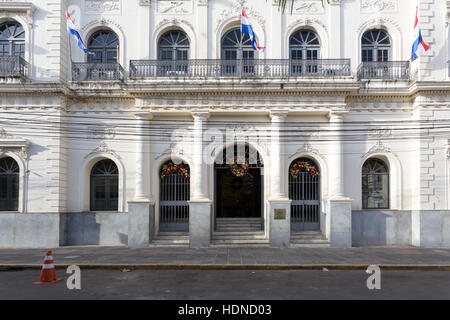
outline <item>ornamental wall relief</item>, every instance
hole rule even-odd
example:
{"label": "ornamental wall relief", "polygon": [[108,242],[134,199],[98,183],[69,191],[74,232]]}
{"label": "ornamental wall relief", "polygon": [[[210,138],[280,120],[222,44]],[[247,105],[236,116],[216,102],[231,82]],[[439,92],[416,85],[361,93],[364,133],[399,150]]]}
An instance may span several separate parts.
{"label": "ornamental wall relief", "polygon": [[193,1],[191,0],[183,0],[179,1],[167,0],[159,0],[157,3],[157,12],[161,14],[191,14],[193,10]]}
{"label": "ornamental wall relief", "polygon": [[86,0],[85,3],[85,13],[88,14],[120,14],[121,8],[121,0]]}
{"label": "ornamental wall relief", "polygon": [[316,0],[314,1],[298,1],[294,3],[293,15],[294,14],[323,14],[324,12],[324,6],[323,6],[321,1],[320,0]]}
{"label": "ornamental wall relief", "polygon": [[374,13],[379,12],[390,13],[397,12],[398,6],[397,0],[361,0],[361,4],[360,8],[362,13]]}
{"label": "ornamental wall relief", "polygon": [[260,26],[265,33],[265,20],[260,13],[256,11],[251,7],[247,6],[246,0],[234,0],[233,5],[228,8],[223,10],[219,15],[216,26],[216,33],[224,22],[233,18],[236,18],[239,22],[241,18],[241,9],[243,8],[248,16],[251,24],[252,20],[257,21]]}

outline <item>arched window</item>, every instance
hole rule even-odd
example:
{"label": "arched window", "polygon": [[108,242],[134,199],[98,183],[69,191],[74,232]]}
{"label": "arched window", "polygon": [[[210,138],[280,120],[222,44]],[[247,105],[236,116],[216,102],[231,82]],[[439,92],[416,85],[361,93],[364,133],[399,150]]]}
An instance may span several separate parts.
{"label": "arched window", "polygon": [[24,58],[25,50],[25,33],[24,29],[20,23],[12,21],[10,22],[5,22],[0,24],[0,56],[19,56]]}
{"label": "arched window", "polygon": [[362,203],[363,209],[389,209],[389,169],[385,162],[379,159],[371,158],[365,162],[362,168]]}
{"label": "arched window", "polygon": [[169,160],[162,165],[160,169],[160,179],[159,216],[159,231],[189,231],[189,206],[188,202],[190,199],[190,169],[188,164],[184,163],[174,163],[173,161]]}
{"label": "arched window", "polygon": [[190,45],[189,40],[184,32],[177,30],[169,31],[162,35],[159,41],[159,45],[158,58],[161,60],[187,60],[189,56],[189,51]]}
{"label": "arched window", "polygon": [[290,58],[293,60],[317,60],[320,55],[320,46],[319,39],[316,33],[312,31],[308,30],[300,30],[291,35],[289,42],[290,48]]}
{"label": "arched window", "polygon": [[0,211],[18,211],[19,187],[19,167],[17,163],[13,158],[9,157],[5,157],[0,160]]}
{"label": "arched window", "polygon": [[320,182],[319,169],[317,165],[313,160],[306,158],[298,158],[292,162],[289,168],[289,197],[292,201],[291,206],[291,227],[292,231],[316,230],[320,230]]}
{"label": "arched window", "polygon": [[91,171],[90,180],[90,210],[95,211],[114,211],[118,210],[118,187],[119,173],[117,165],[111,159],[105,159],[97,162]]}
{"label": "arched window", "polygon": [[387,32],[381,30],[375,29],[377,30],[371,30],[363,34],[361,41],[362,51],[362,62],[369,62],[373,61],[378,62],[385,62],[391,60],[391,41],[389,36]]}
{"label": "arched window", "polygon": [[251,44],[251,40],[248,34],[243,34],[239,28],[234,28],[225,33],[225,34],[222,38],[222,59],[228,60],[247,59],[255,59],[255,51]]}
{"label": "arched window", "polygon": [[88,41],[88,49],[94,53],[94,55],[88,55],[88,62],[93,63],[117,63],[118,59],[119,45],[119,40],[116,34],[109,30],[99,30],[92,34]]}
{"label": "arched window", "polygon": [[311,62],[311,60],[318,60],[320,53],[320,46],[319,39],[316,33],[312,31],[308,30],[300,30],[291,35],[289,42],[290,48],[291,69],[291,73],[295,75],[301,74],[312,73],[317,73],[318,69],[318,66],[316,62]]}

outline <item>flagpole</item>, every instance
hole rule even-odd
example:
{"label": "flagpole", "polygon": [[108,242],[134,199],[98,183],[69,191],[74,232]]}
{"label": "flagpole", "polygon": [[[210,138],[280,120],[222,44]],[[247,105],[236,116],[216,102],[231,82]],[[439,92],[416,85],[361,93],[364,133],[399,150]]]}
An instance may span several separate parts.
{"label": "flagpole", "polygon": [[72,57],[71,43],[70,41],[71,35],[68,31],[67,24],[68,24],[67,19],[67,14],[68,12],[66,10],[66,31],[68,36],[68,40],[69,52],[70,61],[69,74],[71,80],[72,78],[72,66],[73,62]]}

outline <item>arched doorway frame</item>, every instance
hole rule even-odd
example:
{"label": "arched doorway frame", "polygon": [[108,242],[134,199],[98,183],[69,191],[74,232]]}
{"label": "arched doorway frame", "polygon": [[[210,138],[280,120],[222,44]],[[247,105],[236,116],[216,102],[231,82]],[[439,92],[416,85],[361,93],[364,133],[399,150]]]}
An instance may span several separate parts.
{"label": "arched doorway frame", "polygon": [[267,200],[268,202],[268,196],[270,192],[270,178],[269,173],[270,163],[268,155],[260,145],[251,141],[246,140],[239,140],[232,142],[221,144],[215,147],[213,155],[214,161],[209,167],[208,171],[209,173],[210,189],[214,203],[212,210],[211,229],[213,232],[216,218],[216,182],[215,165],[218,157],[222,155],[222,151],[234,145],[246,145],[258,152],[263,164],[261,171],[262,176],[261,200],[262,204],[261,209],[262,211],[261,216],[264,220],[264,228],[265,236],[268,237],[269,230],[268,207]]}
{"label": "arched doorway frame", "polygon": [[297,159],[301,158],[305,158],[309,159],[313,161],[317,164],[320,175],[320,187],[319,191],[320,207],[319,206],[320,211],[319,216],[320,230],[325,236],[327,227],[327,206],[329,186],[328,177],[328,167],[327,163],[322,155],[317,152],[307,152],[303,151],[301,152],[297,152],[289,157],[287,160],[285,174],[285,187],[288,193],[289,187],[289,170],[292,163]]}

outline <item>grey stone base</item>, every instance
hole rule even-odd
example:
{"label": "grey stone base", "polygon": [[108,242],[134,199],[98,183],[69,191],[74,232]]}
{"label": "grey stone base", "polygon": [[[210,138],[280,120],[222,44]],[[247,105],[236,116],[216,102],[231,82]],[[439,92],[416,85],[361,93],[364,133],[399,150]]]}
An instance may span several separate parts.
{"label": "grey stone base", "polygon": [[191,248],[204,248],[209,246],[211,239],[211,214],[212,202],[208,200],[194,200],[189,202],[189,242]]}
{"label": "grey stone base", "polygon": [[330,225],[329,224],[330,231],[329,238],[331,246],[338,247],[352,247],[352,212],[351,208],[352,200],[348,198],[336,198],[334,199],[330,199],[329,205]]}
{"label": "grey stone base", "polygon": [[128,222],[128,247],[144,247],[149,246],[152,236],[154,228],[153,226],[154,216],[154,205],[150,202],[128,202],[129,213],[128,214],[129,217]]}
{"label": "grey stone base", "polygon": [[[273,200],[268,200],[269,218],[269,241],[271,247],[289,247],[290,243],[290,234],[291,228],[290,219],[291,213],[290,215],[291,200],[287,199],[277,199]],[[276,210],[278,216],[276,216]]]}

